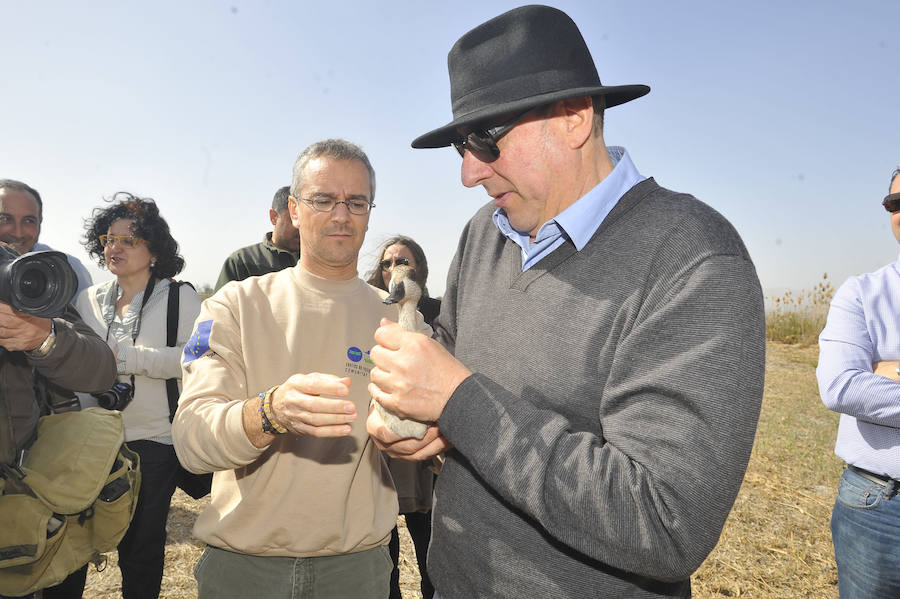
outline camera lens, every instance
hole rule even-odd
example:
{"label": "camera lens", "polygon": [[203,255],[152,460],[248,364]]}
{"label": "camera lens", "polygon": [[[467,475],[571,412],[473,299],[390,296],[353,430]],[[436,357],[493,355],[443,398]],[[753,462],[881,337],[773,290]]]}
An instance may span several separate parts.
{"label": "camera lens", "polygon": [[31,268],[22,273],[20,281],[20,290],[23,295],[30,299],[36,299],[42,296],[47,291],[47,278],[44,272],[36,268]]}
{"label": "camera lens", "polygon": [[114,396],[108,392],[93,395],[97,400],[99,406],[105,409],[112,409],[115,403],[115,396]]}
{"label": "camera lens", "polygon": [[78,284],[77,278],[65,255],[60,252],[50,251],[36,252],[18,256],[0,246],[0,302],[9,304],[16,309],[25,313],[46,318],[62,315],[75,294]]}
{"label": "camera lens", "polygon": [[124,410],[133,399],[133,388],[130,384],[122,382],[117,382],[107,391],[100,393],[92,394],[101,408],[112,410]]}

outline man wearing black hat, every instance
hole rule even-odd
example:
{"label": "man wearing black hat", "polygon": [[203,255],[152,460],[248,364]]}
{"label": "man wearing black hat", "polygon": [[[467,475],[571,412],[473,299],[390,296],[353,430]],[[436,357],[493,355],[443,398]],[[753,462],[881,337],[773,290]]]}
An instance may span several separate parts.
{"label": "man wearing black hat", "polygon": [[440,599],[477,597],[689,597],[691,576],[715,545],[740,486],[752,446],[763,392],[765,333],[762,293],[753,265],[736,231],[721,215],[689,195],[672,192],[640,174],[623,148],[605,146],[602,123],[603,110],[647,94],[646,85],[603,86],[580,32],[568,16],[552,7],[526,6],[501,15],[463,35],[448,54],[454,121],[413,141],[413,148],[455,146],[462,157],[462,184],[483,187],[492,199],[465,227],[449,274],[441,312],[434,326],[438,342],[386,322],[376,331],[370,391],[375,399],[400,415],[435,424],[421,441],[394,437],[372,412],[367,427],[379,445],[394,457],[420,460],[445,451],[446,460],[437,484],[428,568]]}

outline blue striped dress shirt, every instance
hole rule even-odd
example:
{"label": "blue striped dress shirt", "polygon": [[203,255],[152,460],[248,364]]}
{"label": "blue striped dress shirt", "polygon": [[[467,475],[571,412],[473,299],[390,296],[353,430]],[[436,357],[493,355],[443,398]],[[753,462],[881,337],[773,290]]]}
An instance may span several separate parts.
{"label": "blue striped dress shirt", "polygon": [[900,479],[900,383],[873,373],[873,363],[900,360],[900,259],[874,272],[849,278],[837,291],[831,303],[826,325],[819,338],[820,354],[817,375],[821,397],[828,408],[841,414],[835,450],[836,455],[848,463],[872,472]]}
{"label": "blue striped dress shirt", "polygon": [[522,270],[525,271],[561,245],[568,238],[579,251],[584,247],[605,218],[623,195],[635,185],[646,178],[639,173],[624,148],[617,146],[609,146],[608,151],[614,166],[613,171],[586,194],[554,218],[543,224],[532,242],[528,233],[521,233],[513,229],[504,211],[498,208],[493,215],[493,222],[504,235],[522,248]]}

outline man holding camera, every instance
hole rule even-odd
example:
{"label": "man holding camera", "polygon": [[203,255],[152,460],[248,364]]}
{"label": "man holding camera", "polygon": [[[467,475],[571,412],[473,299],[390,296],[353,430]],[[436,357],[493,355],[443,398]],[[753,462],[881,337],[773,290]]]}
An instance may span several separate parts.
{"label": "man holding camera", "polygon": [[[838,289],[832,300],[826,324],[819,338],[820,353],[817,374],[821,398],[828,408],[841,414],[834,453],[846,462],[833,509],[831,529],[837,567],[839,592],[842,599],[861,597],[900,597],[900,440],[900,328],[896,325],[900,310],[900,261],[895,261],[874,272],[851,277]],[[900,241],[900,171],[899,167],[892,173],[889,194],[881,203],[889,213],[894,236]]]}
{"label": "man holding camera", "polygon": [[[18,311],[0,300],[0,425],[0,447],[13,447],[15,463],[21,463],[35,437],[39,417],[54,408],[56,402],[38,391],[48,386],[44,381],[71,391],[99,392],[107,390],[115,382],[116,372],[115,358],[105,343],[85,324],[71,305],[66,306],[63,316],[55,318],[43,318]],[[82,568],[59,585],[43,592],[44,599],[81,597],[87,568]],[[4,186],[0,191],[0,223],[4,221],[9,188]],[[8,289],[9,281],[2,280],[0,290]],[[3,243],[5,249],[15,252],[15,248]],[[37,233],[29,243],[33,247]],[[10,456],[0,456],[4,461]]]}
{"label": "man holding camera", "polygon": [[[53,250],[50,246],[38,242],[43,214],[41,196],[35,189],[20,181],[9,179],[0,179],[0,241],[7,244],[20,254],[36,251],[44,251]],[[78,279],[77,294],[92,284],[91,276],[86,267],[74,256],[66,254],[67,259]]]}

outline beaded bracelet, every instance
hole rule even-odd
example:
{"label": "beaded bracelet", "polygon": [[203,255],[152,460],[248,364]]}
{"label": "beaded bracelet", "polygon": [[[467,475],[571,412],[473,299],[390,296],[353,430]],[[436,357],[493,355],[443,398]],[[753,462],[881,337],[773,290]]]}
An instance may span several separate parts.
{"label": "beaded bracelet", "polygon": [[271,396],[278,387],[277,385],[271,388],[267,391],[259,394],[261,400],[261,405],[258,411],[261,415],[263,432],[277,434],[283,434],[288,432],[284,426],[277,422],[271,406]]}
{"label": "beaded bracelet", "polygon": [[278,434],[278,432],[272,425],[269,420],[266,416],[262,407],[262,399],[260,406],[257,410],[261,417],[262,426],[262,430],[266,433],[273,434]]}

